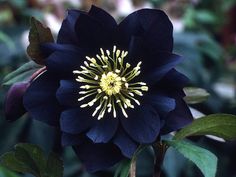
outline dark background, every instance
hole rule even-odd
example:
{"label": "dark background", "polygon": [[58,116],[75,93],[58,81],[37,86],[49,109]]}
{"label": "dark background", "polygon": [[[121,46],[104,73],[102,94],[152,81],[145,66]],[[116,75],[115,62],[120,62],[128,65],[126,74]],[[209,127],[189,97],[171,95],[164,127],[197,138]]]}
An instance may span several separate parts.
{"label": "dark background", "polygon": [[[206,89],[211,95],[207,102],[190,106],[204,114],[220,113],[227,113],[236,114],[236,0],[151,0],[147,1],[143,0],[76,0],[0,0],[0,82],[4,76],[17,68],[21,65],[29,60],[25,52],[28,42],[29,18],[33,16],[42,21],[46,25],[50,27],[52,31],[56,36],[66,12],[65,10],[69,8],[74,8],[88,10],[92,2],[93,3],[107,10],[119,21],[133,11],[145,7],[163,9],[169,16],[174,26],[175,52],[183,56],[187,59],[180,65],[178,69],[187,75],[192,81],[191,85]],[[92,175],[87,174],[70,147],[63,150],[58,146],[60,143],[58,136],[58,131],[40,122],[28,118],[27,115],[12,123],[7,122],[4,117],[4,98],[8,88],[1,86],[0,93],[0,155],[12,149],[15,144],[21,142],[28,142],[38,144],[47,152],[52,150],[61,154],[65,163],[65,168],[64,177],[112,176],[114,169]],[[191,139],[202,146],[205,147],[215,153],[219,158],[217,177],[236,177],[236,143],[232,142],[223,143],[214,139],[205,137]],[[173,150],[169,149],[165,160],[163,177],[198,177],[202,176],[200,172],[195,166]],[[152,170],[153,155],[151,151],[145,151],[140,155],[137,168],[138,172],[138,176],[143,177],[151,176]],[[7,170],[0,166],[0,177],[18,177],[23,175],[8,172]],[[198,117],[200,115],[195,112],[194,116]]]}

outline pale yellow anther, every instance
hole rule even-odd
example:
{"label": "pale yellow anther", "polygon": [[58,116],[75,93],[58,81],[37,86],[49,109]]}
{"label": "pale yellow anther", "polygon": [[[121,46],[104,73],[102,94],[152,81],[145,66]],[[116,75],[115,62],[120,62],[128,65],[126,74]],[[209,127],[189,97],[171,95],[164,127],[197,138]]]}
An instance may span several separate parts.
{"label": "pale yellow anther", "polygon": [[78,70],[74,70],[73,73],[75,74],[79,74],[81,72]]}
{"label": "pale yellow anther", "polygon": [[134,97],[134,95],[131,91],[129,94],[130,95],[133,97]]}
{"label": "pale yellow anther", "polygon": [[84,61],[84,63],[88,68],[89,66],[89,65],[87,61]]}
{"label": "pale yellow anther", "polygon": [[87,68],[83,66],[79,66],[82,68],[80,69],[87,70]]}
{"label": "pale yellow anther", "polygon": [[116,73],[120,73],[120,70],[118,69],[115,70]]}
{"label": "pale yellow anther", "polygon": [[131,65],[128,63],[126,63],[126,67],[129,68]]}
{"label": "pale yellow anther", "polygon": [[140,96],[143,96],[142,92],[137,90],[133,90],[134,92],[135,93]]}
{"label": "pale yellow anther", "polygon": [[117,52],[116,51],[116,46],[114,45],[113,49],[113,53]]}
{"label": "pale yellow anther", "polygon": [[117,50],[116,53],[116,57],[118,58],[120,54],[120,50]]}
{"label": "pale yellow anther", "polygon": [[92,101],[87,104],[90,106],[90,107],[94,105],[94,102]]}
{"label": "pale yellow anther", "polygon": [[106,50],[107,55],[110,56],[110,51],[108,50]]}
{"label": "pale yellow anther", "polygon": [[88,56],[84,57],[88,60],[90,60],[90,57]]}
{"label": "pale yellow anther", "polygon": [[84,108],[88,106],[87,104],[83,104],[79,107]]}
{"label": "pale yellow anther", "polygon": [[96,64],[97,63],[95,58],[91,58],[91,62],[94,64]]}
{"label": "pale yellow anther", "polygon": [[99,80],[97,79],[99,78],[97,74],[94,78],[95,80]]}
{"label": "pale yellow anther", "polygon": [[148,91],[148,87],[146,86],[142,86],[141,89],[143,91]]}
{"label": "pale yellow anther", "polygon": [[100,48],[100,51],[103,56],[104,54],[104,52],[102,48]]}

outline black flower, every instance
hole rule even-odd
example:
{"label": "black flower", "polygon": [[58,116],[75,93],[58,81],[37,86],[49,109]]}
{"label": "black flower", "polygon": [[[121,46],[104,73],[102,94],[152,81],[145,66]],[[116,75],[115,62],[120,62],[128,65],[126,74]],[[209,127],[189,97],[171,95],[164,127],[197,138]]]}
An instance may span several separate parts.
{"label": "black flower", "polygon": [[161,135],[177,130],[191,122],[192,117],[187,105],[183,100],[184,94],[182,89],[186,84],[188,79],[173,68],[183,59],[181,57],[172,53],[173,44],[172,25],[165,13],[159,10],[149,9],[144,9],[134,12],[117,25],[116,21],[102,9],[92,6],[91,10],[87,13],[75,10],[69,10],[67,18],[63,22],[56,43],[43,44],[42,49],[47,56],[46,63],[47,71],[40,75],[28,88],[24,96],[24,106],[33,118],[55,126],[59,125],[63,133],[62,138],[63,145],[72,145],[78,156],[90,172],[106,168],[114,164],[124,157],[131,158],[139,144],[146,144],[153,143]]}

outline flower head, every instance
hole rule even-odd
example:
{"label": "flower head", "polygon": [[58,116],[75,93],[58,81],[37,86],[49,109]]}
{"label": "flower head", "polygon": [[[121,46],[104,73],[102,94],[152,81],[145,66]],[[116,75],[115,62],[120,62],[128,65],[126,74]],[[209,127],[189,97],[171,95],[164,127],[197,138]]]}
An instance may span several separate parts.
{"label": "flower head", "polygon": [[172,25],[165,13],[159,10],[149,9],[142,9],[131,14],[119,24],[107,13],[93,5],[89,13],[73,10],[68,11],[68,16],[63,22],[58,36],[57,43],[42,44],[42,49],[47,56],[46,63],[47,71],[40,75],[28,88],[24,96],[24,106],[33,118],[61,128],[63,145],[72,145],[78,156],[85,165],[89,171],[97,171],[111,166],[124,157],[131,158],[139,145],[153,143],[161,135],[177,130],[190,122],[192,117],[187,105],[183,100],[184,94],[182,89],[189,79],[173,68],[181,61],[181,57],[172,53],[173,44]]}

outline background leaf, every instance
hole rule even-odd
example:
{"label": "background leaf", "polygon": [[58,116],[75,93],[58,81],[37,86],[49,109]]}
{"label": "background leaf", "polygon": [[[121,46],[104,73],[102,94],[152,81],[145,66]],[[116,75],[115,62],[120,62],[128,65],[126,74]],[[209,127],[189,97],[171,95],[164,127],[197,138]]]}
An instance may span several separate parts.
{"label": "background leaf", "polygon": [[24,143],[20,143],[16,145],[15,144],[15,149],[13,151],[5,153],[6,154],[2,155],[0,159],[1,165],[9,169],[10,170],[22,173],[28,173],[33,175],[36,177],[63,177],[63,169],[64,171],[63,161],[54,153],[52,151],[46,159],[44,152],[39,146],[32,144]]}
{"label": "background leaf", "polygon": [[30,173],[34,175],[37,175],[36,172],[23,163],[18,160],[15,156],[15,153],[13,152],[8,152],[3,155],[2,155],[0,159],[1,159],[1,165],[9,169],[10,170],[17,172],[24,173]]}
{"label": "background leaf", "polygon": [[0,166],[0,177],[18,177],[20,176],[15,173],[8,170],[2,166]]}
{"label": "background leaf", "polygon": [[30,43],[27,49],[27,52],[30,57],[37,63],[43,65],[44,65],[45,59],[45,58],[42,52],[41,53],[40,44],[44,43],[53,42],[54,42],[54,40],[51,31],[48,27],[44,27],[41,22],[36,19],[33,16],[31,19],[31,28],[29,34],[29,41]]}
{"label": "background leaf", "polygon": [[213,114],[195,120],[189,125],[177,132],[173,139],[178,139],[176,140],[182,139],[188,136],[199,135],[212,135],[220,137],[226,140],[235,140],[236,138],[236,117],[235,115],[225,114]]}
{"label": "background leaf", "polygon": [[201,171],[204,175],[206,177],[215,177],[217,168],[217,158],[214,154],[207,150],[189,143],[184,141],[166,141],[166,143],[174,148],[179,152],[185,157],[195,163],[196,165]]}
{"label": "background leaf", "polygon": [[50,177],[63,177],[63,161],[54,153],[50,153],[47,161],[47,175]]}
{"label": "background leaf", "polygon": [[46,159],[45,159],[43,151],[39,146],[31,144],[25,143],[20,143],[15,146],[15,154],[16,158],[25,164],[29,166],[32,170],[36,171],[39,176],[44,176],[46,169]]}
{"label": "background leaf", "polygon": [[207,100],[210,95],[207,91],[201,88],[190,87],[186,87],[185,86],[184,91],[186,95],[184,98],[185,101],[189,104],[193,104],[200,103]]}
{"label": "background leaf", "polygon": [[6,85],[11,85],[17,82],[21,82],[26,80],[30,78],[29,77],[39,69],[43,67],[42,66],[35,63],[36,62],[31,61],[29,62],[28,62],[23,65],[16,70],[6,76],[5,77],[2,82],[4,84],[2,85],[8,86]]}

